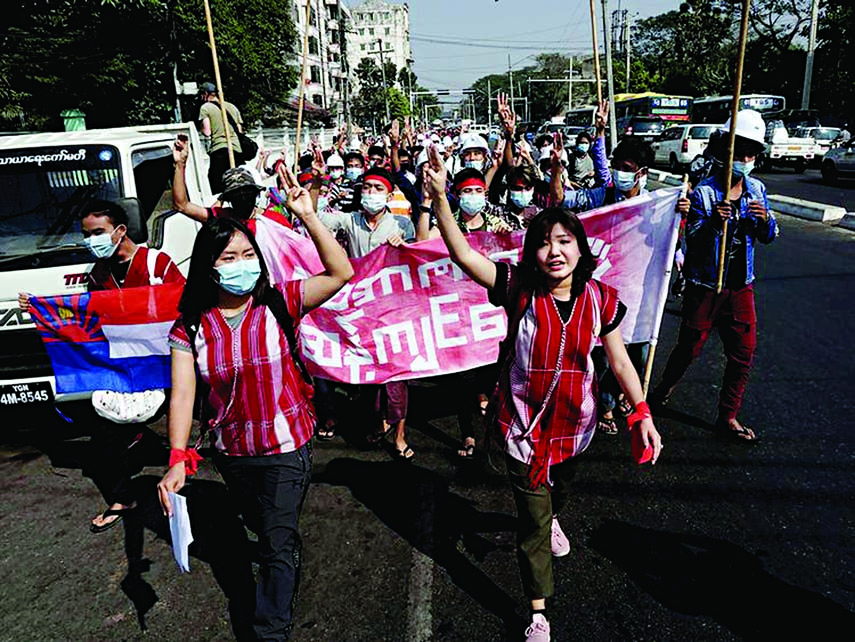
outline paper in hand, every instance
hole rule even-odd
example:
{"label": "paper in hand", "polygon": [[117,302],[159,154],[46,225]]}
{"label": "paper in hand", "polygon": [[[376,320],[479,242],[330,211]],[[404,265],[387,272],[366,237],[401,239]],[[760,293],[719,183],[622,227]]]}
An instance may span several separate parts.
{"label": "paper in hand", "polygon": [[172,514],[169,518],[169,522],[173,553],[180,570],[184,572],[189,572],[189,546],[193,541],[188,511],[185,497],[174,493],[169,493],[169,498],[172,505]]}

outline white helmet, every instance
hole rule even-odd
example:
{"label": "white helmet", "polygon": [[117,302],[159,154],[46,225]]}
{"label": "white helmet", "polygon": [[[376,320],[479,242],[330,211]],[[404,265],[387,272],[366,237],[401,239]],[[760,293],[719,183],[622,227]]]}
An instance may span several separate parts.
{"label": "white helmet", "polygon": [[327,167],[339,167],[344,168],[344,162],[341,156],[336,153],[332,153],[329,157],[326,162]]}
{"label": "white helmet", "polygon": [[471,134],[461,138],[459,153],[462,156],[467,150],[478,149],[482,150],[485,155],[489,155],[489,147],[485,139],[481,136],[477,134]]}
{"label": "white helmet", "polygon": [[[766,125],[761,115],[758,111],[749,109],[738,111],[735,134],[738,136],[757,143],[765,149],[765,141]],[[724,131],[729,133],[731,125],[731,121],[729,117],[724,126]]]}

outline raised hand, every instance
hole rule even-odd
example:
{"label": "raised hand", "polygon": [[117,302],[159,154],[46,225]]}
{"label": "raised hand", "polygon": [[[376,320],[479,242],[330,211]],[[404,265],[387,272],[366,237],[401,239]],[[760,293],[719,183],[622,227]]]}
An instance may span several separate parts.
{"label": "raised hand", "polygon": [[298,182],[291,169],[284,164],[280,164],[280,175],[282,179],[284,187],[287,193],[286,206],[295,216],[302,220],[315,214],[315,208],[312,202],[311,196],[307,190],[299,186]]}
{"label": "raised hand", "polygon": [[315,147],[313,150],[313,160],[311,165],[313,172],[316,176],[322,176],[326,174],[326,166],[320,147]]}
{"label": "raised hand", "polygon": [[397,146],[400,140],[400,125],[397,118],[392,121],[389,133],[389,137],[392,145]]}
{"label": "raised hand", "polygon": [[595,124],[598,134],[602,135],[605,131],[608,122],[609,112],[609,101],[601,101],[595,115]]}
{"label": "raised hand", "polygon": [[173,160],[177,163],[185,163],[189,155],[189,137],[185,134],[178,134],[173,143]]}
{"label": "raised hand", "polygon": [[516,117],[511,107],[508,103],[507,95],[500,93],[497,96],[497,108],[500,121],[508,136],[513,136],[515,132],[516,122]]}
{"label": "raised hand", "polygon": [[563,150],[564,149],[563,142],[563,136],[560,131],[553,134],[553,145],[551,155],[552,168],[561,168],[562,164]]}
{"label": "raised hand", "polygon": [[423,187],[432,199],[444,198],[446,193],[447,170],[434,144],[428,147],[428,161],[425,165]]}

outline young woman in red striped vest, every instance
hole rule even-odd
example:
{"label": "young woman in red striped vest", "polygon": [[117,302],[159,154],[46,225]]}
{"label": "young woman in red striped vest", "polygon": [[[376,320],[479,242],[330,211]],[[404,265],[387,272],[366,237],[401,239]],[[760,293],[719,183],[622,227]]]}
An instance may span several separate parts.
{"label": "young woman in red striped vest", "polygon": [[526,632],[528,642],[548,642],[551,629],[546,614],[546,601],[554,592],[552,557],[566,555],[571,547],[557,519],[566,502],[577,456],[588,446],[596,430],[595,373],[590,353],[599,337],[619,382],[636,409],[629,419],[639,445],[644,445],[645,456],[656,462],[662,442],[655,428],[636,372],[627,354],[618,326],[626,310],[614,289],[591,278],[596,266],[583,226],[575,216],[559,208],[546,208],[531,221],[525,237],[522,260],[518,266],[496,263],[472,249],[451,214],[445,191],[446,171],[433,147],[426,175],[426,188],[431,193],[440,230],[452,258],[471,279],[488,289],[491,302],[506,308],[509,330],[500,355],[500,375],[489,413],[500,430],[518,515],[517,543],[519,564],[525,592],[531,602],[532,620]]}
{"label": "young woman in red striped vest", "polygon": [[183,488],[186,474],[194,472],[198,456],[189,445],[196,387],[196,370],[209,388],[207,400],[210,410],[206,427],[217,454],[214,460],[248,527],[258,535],[260,566],[253,624],[256,639],[286,640],[290,634],[301,547],[298,520],[310,481],[311,463],[310,440],[316,427],[311,385],[299,355],[297,333],[300,318],[329,299],[354,276],[346,254],[318,218],[308,192],[291,181],[286,206],[300,219],[316,247],[325,271],[304,280],[271,285],[264,259],[250,229],[241,221],[226,217],[214,219],[201,229],[195,242],[187,283],[179,307],[180,315],[169,335],[172,352],[172,385],[169,423],[170,467],[157,488],[165,514],[173,512],[168,494]]}

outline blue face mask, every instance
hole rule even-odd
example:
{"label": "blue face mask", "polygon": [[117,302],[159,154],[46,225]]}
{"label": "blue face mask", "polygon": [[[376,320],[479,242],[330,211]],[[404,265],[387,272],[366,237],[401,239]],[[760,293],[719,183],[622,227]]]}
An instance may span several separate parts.
{"label": "blue face mask", "polygon": [[340,169],[331,169],[330,172],[330,177],[334,180],[336,180],[342,177],[344,173],[344,170]]}
{"label": "blue face mask", "polygon": [[387,201],[387,194],[377,193],[363,193],[361,196],[361,206],[370,213],[374,214],[378,213],[385,208]]}
{"label": "blue face mask", "polygon": [[755,165],[755,161],[743,162],[737,161],[733,161],[733,174],[741,178],[747,178],[753,170]]}
{"label": "blue face mask", "polygon": [[97,259],[105,259],[109,258],[114,254],[118,247],[118,243],[113,243],[112,237],[112,233],[106,233],[92,236],[85,239],[84,243],[92,255]]}
{"label": "blue face mask", "polygon": [[590,148],[590,144],[588,143],[579,143],[576,147],[577,151],[582,155],[586,154],[589,150]]}
{"label": "blue face mask", "polygon": [[483,171],[484,165],[485,164],[483,160],[468,160],[463,163],[466,168],[473,168],[479,171]]}
{"label": "blue face mask", "polygon": [[247,259],[224,264],[215,268],[219,275],[219,284],[221,288],[234,295],[243,295],[247,294],[253,290],[261,273],[260,262],[258,258]]}
{"label": "blue face mask", "polygon": [[325,210],[329,207],[329,199],[325,196],[318,196],[317,203],[317,209],[319,212]]}
{"label": "blue face mask", "polygon": [[522,209],[528,206],[531,202],[533,198],[533,190],[512,190],[510,193],[510,199],[515,206]]}
{"label": "blue face mask", "polygon": [[486,196],[482,193],[469,193],[461,195],[459,200],[461,209],[466,213],[470,215],[478,214],[486,205]]}
{"label": "blue face mask", "polygon": [[634,172],[627,172],[616,170],[612,170],[612,180],[617,191],[624,193],[631,191],[636,184],[636,176]]}
{"label": "blue face mask", "polygon": [[348,167],[346,170],[346,177],[350,180],[355,180],[359,178],[359,177],[363,175],[364,171],[361,167]]}

